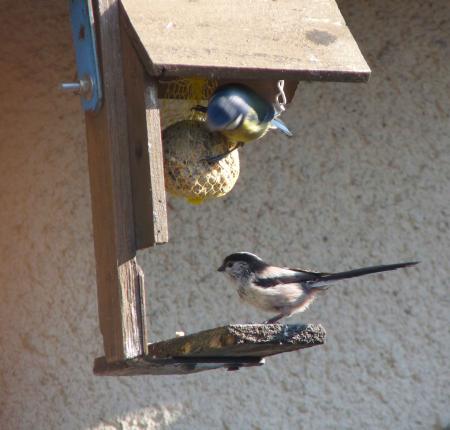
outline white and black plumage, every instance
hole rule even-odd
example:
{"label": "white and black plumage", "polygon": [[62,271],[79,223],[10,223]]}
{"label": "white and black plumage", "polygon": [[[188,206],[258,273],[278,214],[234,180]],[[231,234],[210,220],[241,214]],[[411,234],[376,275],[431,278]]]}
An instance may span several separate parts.
{"label": "white and black plumage", "polygon": [[318,294],[326,289],[333,283],[340,280],[403,268],[417,264],[417,262],[408,262],[395,264],[374,266],[334,273],[323,273],[306,270],[272,266],[254,254],[246,252],[239,252],[227,256],[218,270],[225,273],[233,282],[237,288],[237,292],[242,300],[262,310],[277,314],[264,323],[275,323],[284,317],[288,317],[296,313],[306,310]]}

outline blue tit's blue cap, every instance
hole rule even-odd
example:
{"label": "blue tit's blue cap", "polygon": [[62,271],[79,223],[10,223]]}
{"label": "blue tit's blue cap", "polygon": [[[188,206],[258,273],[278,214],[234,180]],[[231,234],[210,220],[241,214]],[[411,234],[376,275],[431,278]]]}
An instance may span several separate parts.
{"label": "blue tit's blue cap", "polygon": [[237,106],[227,97],[223,96],[219,96],[221,97],[216,97],[211,100],[208,106],[207,113],[207,119],[208,127],[212,130],[217,130],[222,129],[234,121],[241,113]]}

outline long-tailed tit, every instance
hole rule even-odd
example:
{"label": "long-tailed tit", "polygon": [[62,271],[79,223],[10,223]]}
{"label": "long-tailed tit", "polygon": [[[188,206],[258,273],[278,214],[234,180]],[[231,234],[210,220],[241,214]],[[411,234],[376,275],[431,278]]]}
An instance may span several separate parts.
{"label": "long-tailed tit", "polygon": [[328,288],[330,284],[340,280],[407,267],[417,264],[419,262],[408,262],[395,264],[374,266],[336,273],[323,273],[300,269],[293,269],[269,265],[256,255],[246,252],[239,252],[227,256],[218,270],[225,273],[233,282],[241,299],[253,306],[268,312],[275,313],[274,317],[264,322],[268,324],[275,323],[284,317],[288,317],[296,313],[306,310],[318,294]]}

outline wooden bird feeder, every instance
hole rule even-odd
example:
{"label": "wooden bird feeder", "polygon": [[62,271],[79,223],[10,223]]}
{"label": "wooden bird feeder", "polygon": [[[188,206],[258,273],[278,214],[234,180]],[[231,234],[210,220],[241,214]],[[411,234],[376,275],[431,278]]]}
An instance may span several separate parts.
{"label": "wooden bird feeder", "polygon": [[95,113],[85,112],[97,277],[99,317],[105,356],[95,360],[94,372],[99,375],[182,374],[223,367],[230,369],[261,364],[264,357],[324,343],[325,333],[321,325],[230,325],[149,345],[147,323],[145,317],[145,294],[143,273],[136,260],[136,251],[168,242],[168,230],[158,95],[165,90],[159,81],[182,77],[211,77],[220,81],[244,82],[272,97],[279,79],[286,81],[288,99],[292,98],[299,80],[364,82],[368,80],[370,71],[340,13],[334,0],[196,0],[95,0],[93,5],[103,92],[101,108]]}

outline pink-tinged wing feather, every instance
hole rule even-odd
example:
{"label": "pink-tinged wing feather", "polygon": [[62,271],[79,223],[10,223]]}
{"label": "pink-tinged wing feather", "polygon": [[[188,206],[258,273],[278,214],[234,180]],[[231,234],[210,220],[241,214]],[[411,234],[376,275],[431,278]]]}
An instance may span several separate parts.
{"label": "pink-tinged wing feather", "polygon": [[280,267],[268,266],[260,272],[259,271],[255,283],[262,288],[268,288],[283,284],[289,284],[302,283],[310,281],[314,281],[320,278],[321,274],[317,272],[306,271]]}
{"label": "pink-tinged wing feather", "polygon": [[287,269],[295,272],[298,272],[311,275],[314,275],[318,277],[326,275],[330,274],[329,273],[323,272],[319,272],[308,269],[296,268],[291,268]]}

